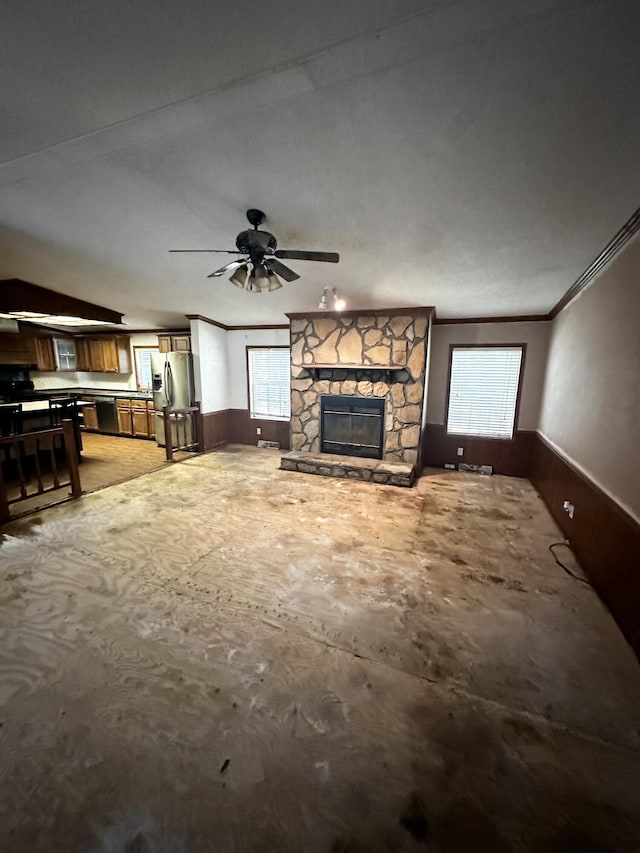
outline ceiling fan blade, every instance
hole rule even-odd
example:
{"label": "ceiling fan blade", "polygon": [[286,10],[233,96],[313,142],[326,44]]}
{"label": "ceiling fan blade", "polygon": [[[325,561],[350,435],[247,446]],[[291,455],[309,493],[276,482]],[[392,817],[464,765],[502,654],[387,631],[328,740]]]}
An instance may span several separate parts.
{"label": "ceiling fan blade", "polygon": [[179,249],[177,250],[167,250],[171,253],[216,253],[239,254],[246,254],[240,251],[230,250],[214,250],[206,249],[208,250],[200,249]]}
{"label": "ceiling fan blade", "polygon": [[276,258],[295,260],[306,260],[324,262],[335,263],[339,262],[339,253],[292,250],[278,250],[274,253]]}
{"label": "ceiling fan blade", "polygon": [[221,268],[212,273],[207,276],[208,278],[221,276],[228,272],[234,271],[245,263],[244,260],[234,260]]}
{"label": "ceiling fan blade", "polygon": [[300,276],[292,270],[274,258],[265,260],[265,265],[273,272],[288,282],[294,281],[300,278]]}

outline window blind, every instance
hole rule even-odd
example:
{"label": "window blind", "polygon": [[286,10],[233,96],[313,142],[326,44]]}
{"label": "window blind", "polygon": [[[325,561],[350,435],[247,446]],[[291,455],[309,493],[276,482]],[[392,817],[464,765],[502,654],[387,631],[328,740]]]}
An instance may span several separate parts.
{"label": "window blind", "polygon": [[152,385],[151,355],[158,352],[158,348],[150,348],[134,347],[136,373],[139,390],[152,390]]}
{"label": "window blind", "polygon": [[454,347],[452,352],[447,429],[447,433],[511,439],[513,434],[522,356],[522,346],[507,347]]}
{"label": "window blind", "polygon": [[254,418],[285,419],[290,419],[290,348],[248,348],[248,357],[250,404],[250,416]]}

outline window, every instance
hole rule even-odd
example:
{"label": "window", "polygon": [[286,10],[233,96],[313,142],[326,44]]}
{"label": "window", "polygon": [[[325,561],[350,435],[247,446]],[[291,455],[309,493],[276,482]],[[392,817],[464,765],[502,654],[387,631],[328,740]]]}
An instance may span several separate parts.
{"label": "window", "polygon": [[509,439],[513,436],[520,384],[521,368],[525,349],[524,345],[496,346],[452,346],[450,353],[450,373],[447,421],[447,433]]}
{"label": "window", "polygon": [[290,419],[290,351],[288,347],[247,347],[248,378],[249,390],[250,416],[256,418],[286,420]]}
{"label": "window", "polygon": [[134,346],[134,357],[137,388],[141,391],[148,391],[152,390],[152,381],[151,356],[159,351],[157,347],[150,347]]}

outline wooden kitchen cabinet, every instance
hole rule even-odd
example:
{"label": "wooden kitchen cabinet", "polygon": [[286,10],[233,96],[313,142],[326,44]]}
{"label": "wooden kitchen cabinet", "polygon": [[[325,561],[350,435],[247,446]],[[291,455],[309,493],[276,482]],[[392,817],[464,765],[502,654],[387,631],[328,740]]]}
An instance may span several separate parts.
{"label": "wooden kitchen cabinet", "polygon": [[117,412],[118,428],[119,434],[129,435],[133,435],[132,409],[130,400],[124,400],[118,399],[116,402]]}
{"label": "wooden kitchen cabinet", "polygon": [[92,372],[131,373],[130,343],[128,336],[95,336],[97,337],[76,338],[77,369]]}
{"label": "wooden kitchen cabinet", "polygon": [[90,357],[89,342],[87,338],[78,337],[75,339],[76,349],[76,367],[77,371],[90,372]]}
{"label": "wooden kitchen cabinet", "polygon": [[190,335],[181,335],[179,336],[172,336],[172,350],[178,352],[191,352],[191,339]]}
{"label": "wooden kitchen cabinet", "polygon": [[149,422],[146,401],[132,401],[132,418],[133,436],[149,438]]}
{"label": "wooden kitchen cabinet", "polygon": [[88,430],[98,431],[99,427],[98,426],[97,409],[95,403],[91,405],[82,407],[82,414],[84,427]]}
{"label": "wooden kitchen cabinet", "polygon": [[34,336],[32,342],[35,364],[37,370],[51,372],[57,369],[54,349],[53,338],[49,336]]}
{"label": "wooden kitchen cabinet", "polygon": [[5,365],[28,365],[34,363],[34,352],[32,342],[32,338],[21,332],[20,334],[10,333],[0,333],[0,364]]}
{"label": "wooden kitchen cabinet", "polygon": [[166,353],[174,351],[179,352],[191,352],[191,336],[188,334],[183,334],[181,335],[158,335],[158,348],[160,353]]}
{"label": "wooden kitchen cabinet", "polygon": [[147,408],[148,426],[148,434],[150,438],[155,438],[156,436],[155,426],[156,422],[156,415],[153,401],[149,400],[146,404]]}

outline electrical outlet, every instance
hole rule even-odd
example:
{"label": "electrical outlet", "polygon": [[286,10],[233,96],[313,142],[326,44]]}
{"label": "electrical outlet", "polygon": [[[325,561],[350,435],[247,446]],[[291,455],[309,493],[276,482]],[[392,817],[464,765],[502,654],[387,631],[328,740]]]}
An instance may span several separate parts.
{"label": "electrical outlet", "polygon": [[463,456],[464,450],[464,448],[462,447],[458,447],[457,450],[457,455],[459,456]]}
{"label": "electrical outlet", "polygon": [[568,513],[570,519],[574,519],[575,508],[573,504],[569,500],[565,500],[563,503],[563,510]]}
{"label": "electrical outlet", "polygon": [[261,435],[261,428],[259,427],[257,427],[256,430],[257,435]]}
{"label": "electrical outlet", "polygon": [[455,470],[455,467],[457,467],[453,464],[445,463],[444,467],[446,468],[444,469],[451,469]]}

